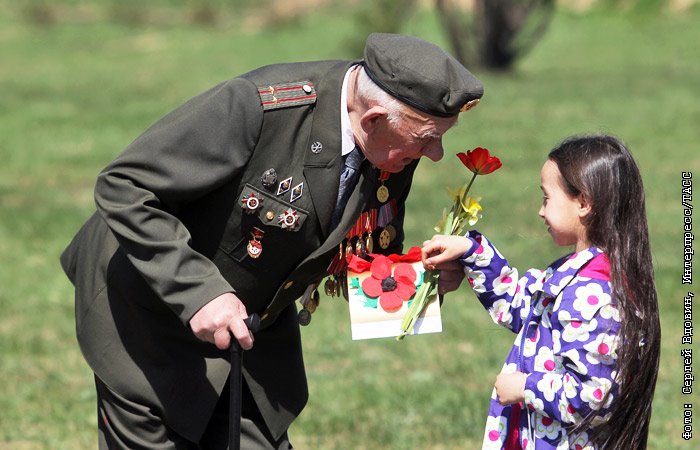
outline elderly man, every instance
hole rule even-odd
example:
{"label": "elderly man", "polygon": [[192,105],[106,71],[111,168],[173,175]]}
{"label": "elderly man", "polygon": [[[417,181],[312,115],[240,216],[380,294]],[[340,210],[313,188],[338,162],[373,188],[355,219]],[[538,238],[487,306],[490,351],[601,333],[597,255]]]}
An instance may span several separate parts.
{"label": "elderly man", "polygon": [[[409,36],[374,34],[368,38],[362,61],[324,61],[267,66],[226,81],[191,99],[150,127],[99,174],[95,190],[97,212],[86,222],[62,256],[61,263],[76,288],[77,335],[83,354],[96,376],[100,448],[226,448],[229,363],[226,350],[234,338],[244,347],[242,447],[252,449],[291,448],[286,431],[308,398],[298,323],[307,324],[318,302],[315,290],[325,277],[326,293],[343,292],[345,258],[351,253],[396,252],[402,249],[404,206],[416,165],[423,155],[436,162],[443,156],[442,135],[456,123],[458,114],[476,104],[484,91],[479,81],[460,64],[435,45]],[[262,329],[253,337],[242,320],[254,312],[262,317]],[[303,308],[298,312],[294,301],[303,297]]]}

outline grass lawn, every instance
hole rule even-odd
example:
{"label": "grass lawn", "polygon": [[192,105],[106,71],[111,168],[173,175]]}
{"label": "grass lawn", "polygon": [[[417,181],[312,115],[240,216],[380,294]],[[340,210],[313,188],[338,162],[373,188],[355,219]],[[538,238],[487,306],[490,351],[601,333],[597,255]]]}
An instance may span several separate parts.
{"label": "grass lawn", "polygon": [[[20,20],[12,2],[0,1],[0,278],[0,393],[0,449],[88,449],[96,447],[94,392],[91,372],[83,361],[74,336],[72,289],[58,266],[58,255],[93,208],[92,189],[96,173],[149,124],[188,98],[219,81],[264,64],[287,61],[355,57],[344,50],[354,31],[350,14],[310,13],[296,24],[255,32],[232,24],[209,28],[173,23],[136,27],[86,19],[66,20],[49,27],[31,26]],[[553,246],[537,214],[540,202],[539,171],[548,150],[566,135],[607,131],[625,139],[643,171],[663,329],[662,363],[656,394],[649,449],[696,449],[700,435],[687,443],[681,437],[683,403],[700,407],[698,395],[682,396],[682,342],[682,297],[694,287],[681,284],[682,246],[681,171],[692,171],[697,178],[700,170],[700,30],[697,11],[686,16],[631,16],[620,13],[557,14],[546,36],[511,74],[478,73],[487,91],[479,107],[461,116],[459,125],[445,137],[446,157],[440,162],[420,165],[408,205],[407,245],[418,244],[433,234],[432,227],[449,201],[445,190],[465,181],[453,153],[485,145],[504,160],[503,170],[478,180],[474,191],[482,195],[485,214],[479,226],[519,268],[543,267],[564,251]],[[466,287],[448,296],[443,308],[444,332],[396,341],[392,339],[351,342],[345,301],[323,299],[311,325],[303,331],[311,401],[289,433],[299,449],[479,449],[491,387],[514,336],[492,324]],[[444,44],[433,15],[417,13],[402,31]]]}

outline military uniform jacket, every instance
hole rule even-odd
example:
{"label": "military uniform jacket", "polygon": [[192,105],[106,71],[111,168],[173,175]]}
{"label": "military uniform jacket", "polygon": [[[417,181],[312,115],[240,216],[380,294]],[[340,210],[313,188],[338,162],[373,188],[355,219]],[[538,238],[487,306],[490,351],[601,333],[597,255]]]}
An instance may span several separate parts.
{"label": "military uniform jacket", "polygon": [[[235,292],[250,313],[257,312],[266,317],[252,349],[243,356],[243,375],[273,436],[281,436],[304,406],[308,396],[295,303],[309,284],[320,281],[343,239],[362,211],[380,206],[375,196],[379,172],[366,161],[337,229],[329,230],[342,166],[340,127],[340,96],[343,76],[354,61],[325,61],[267,66],[222,83],[197,96],[158,121],[124,150],[98,177],[95,192],[97,211],[84,225],[60,258],[64,269],[76,288],[76,324],[78,340],[85,358],[98,377],[117,392],[160,406],[168,424],[191,441],[199,441],[229,373],[228,353],[197,339],[188,327],[189,318],[205,304],[224,292]],[[396,210],[391,223],[398,231],[387,252],[402,249],[404,204],[417,161],[399,174],[394,174],[385,182]],[[246,250],[255,227],[265,233],[259,239],[263,252],[255,259]],[[273,187],[264,187],[261,174],[273,167],[279,177]],[[254,212],[244,206],[251,193],[260,201]],[[285,213],[295,215],[294,227],[286,227]],[[290,178],[287,192],[280,184]]]}

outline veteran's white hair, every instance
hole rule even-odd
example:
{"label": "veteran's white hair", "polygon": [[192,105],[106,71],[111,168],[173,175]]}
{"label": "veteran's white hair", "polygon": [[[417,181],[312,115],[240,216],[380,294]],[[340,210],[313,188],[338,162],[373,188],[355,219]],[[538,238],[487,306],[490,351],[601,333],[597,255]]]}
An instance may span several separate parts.
{"label": "veteran's white hair", "polygon": [[359,69],[358,80],[357,78],[358,87],[357,92],[361,100],[369,105],[376,104],[380,105],[387,109],[388,113],[387,119],[390,125],[394,128],[398,128],[401,124],[405,116],[408,109],[407,105],[395,98],[381,88],[374,82],[370,78],[366,73],[365,69],[361,66]]}

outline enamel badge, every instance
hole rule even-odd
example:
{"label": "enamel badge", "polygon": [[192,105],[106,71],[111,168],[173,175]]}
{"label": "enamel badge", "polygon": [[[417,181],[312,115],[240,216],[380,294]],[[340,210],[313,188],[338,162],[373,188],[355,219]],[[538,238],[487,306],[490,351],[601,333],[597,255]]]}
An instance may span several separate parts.
{"label": "enamel badge", "polygon": [[299,217],[297,211],[289,208],[278,216],[279,222],[278,222],[281,226],[281,228],[291,231],[295,228],[298,222]]}
{"label": "enamel badge", "polygon": [[258,258],[262,253],[262,246],[261,241],[263,237],[264,233],[262,230],[254,226],[250,233],[251,233],[252,238],[249,242],[246,248],[249,256],[254,259]]}
{"label": "enamel badge", "polygon": [[243,209],[247,213],[254,213],[261,205],[264,199],[260,197],[255,197],[255,192],[252,192],[248,195],[243,197],[241,201]]}

